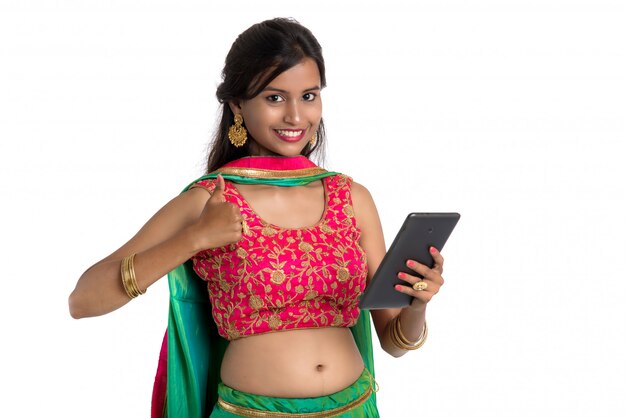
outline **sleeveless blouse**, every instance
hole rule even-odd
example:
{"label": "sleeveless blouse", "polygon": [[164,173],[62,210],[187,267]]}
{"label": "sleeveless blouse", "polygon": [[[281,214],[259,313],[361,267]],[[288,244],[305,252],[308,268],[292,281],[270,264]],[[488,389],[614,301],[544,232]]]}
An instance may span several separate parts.
{"label": "sleeveless blouse", "polygon": [[[282,228],[266,222],[255,213],[231,182],[225,182],[224,199],[240,207],[245,226],[241,240],[232,245],[200,251],[192,259],[194,270],[207,283],[213,318],[222,337],[231,340],[251,335],[291,329],[329,327],[350,327],[356,324],[359,316],[359,297],[366,285],[367,267],[365,253],[359,245],[360,231],[356,224],[351,197],[351,178],[342,174],[322,178],[325,190],[325,210],[319,222],[315,226],[295,229]],[[198,182],[193,187],[203,187],[213,194],[217,181],[212,179]]]}

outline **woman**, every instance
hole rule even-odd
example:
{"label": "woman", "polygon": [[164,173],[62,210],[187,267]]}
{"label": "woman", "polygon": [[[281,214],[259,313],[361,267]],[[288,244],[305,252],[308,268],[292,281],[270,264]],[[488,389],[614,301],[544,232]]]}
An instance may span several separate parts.
{"label": "woman", "polygon": [[[238,37],[228,54],[217,96],[222,105],[222,118],[208,161],[208,175],[196,181],[156,213],[134,237],[112,254],[91,267],[82,275],[69,299],[71,315],[76,318],[106,314],[126,304],[168,272],[172,296],[167,341],[167,374],[164,367],[165,357],[157,375],[153,413],[171,416],[231,416],[288,416],[285,412],[311,416],[377,416],[368,312],[358,310],[358,297],[385,254],[382,229],[370,192],[347,176],[320,169],[306,157],[323,147],[325,139],[320,91],[325,85],[325,70],[320,45],[309,31],[291,19],[273,19],[252,26]],[[396,357],[421,346],[426,336],[425,309],[442,284],[443,257],[433,248],[434,268],[408,261],[415,275],[398,274],[407,283],[396,290],[415,297],[409,308],[374,310],[371,315],[383,350]]]}

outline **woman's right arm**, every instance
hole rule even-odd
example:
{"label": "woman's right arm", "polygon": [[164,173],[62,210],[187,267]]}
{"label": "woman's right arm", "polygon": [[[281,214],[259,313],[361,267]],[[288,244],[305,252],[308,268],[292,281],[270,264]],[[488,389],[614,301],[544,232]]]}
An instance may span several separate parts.
{"label": "woman's right arm", "polygon": [[75,318],[79,318],[103,315],[119,308],[130,301],[122,284],[120,269],[121,259],[135,252],[134,266],[138,287],[143,291],[170,271],[204,249],[214,248],[236,242],[241,238],[241,215],[237,207],[223,200],[224,183],[220,175],[213,195],[209,195],[205,189],[195,188],[179,195],[163,207],[141,228],[139,232],[124,245],[107,257],[95,264],[83,273],[69,299],[70,315]]}

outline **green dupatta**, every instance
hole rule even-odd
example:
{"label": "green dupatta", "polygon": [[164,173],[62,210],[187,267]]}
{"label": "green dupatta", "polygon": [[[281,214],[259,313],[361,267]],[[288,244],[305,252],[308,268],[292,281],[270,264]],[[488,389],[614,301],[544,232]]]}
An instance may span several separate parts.
{"label": "green dupatta", "polygon": [[[165,407],[161,416],[173,418],[195,418],[209,416],[217,400],[217,386],[220,381],[220,370],[222,358],[229,342],[221,337],[212,318],[211,306],[205,282],[197,276],[190,260],[171,271],[168,275],[170,301],[167,337],[167,379]],[[304,157],[248,157],[228,164],[219,170],[204,176],[188,185],[183,192],[198,181],[217,178],[217,174],[221,173],[225,180],[246,184],[268,184],[284,186],[300,186],[322,178],[338,174],[321,169]],[[357,324],[350,328],[365,365],[373,377],[374,371],[370,312],[362,309]],[[273,170],[276,161],[288,162],[288,168],[283,167]],[[298,166],[303,168],[293,168],[292,162]],[[269,159],[270,169],[266,168]]]}

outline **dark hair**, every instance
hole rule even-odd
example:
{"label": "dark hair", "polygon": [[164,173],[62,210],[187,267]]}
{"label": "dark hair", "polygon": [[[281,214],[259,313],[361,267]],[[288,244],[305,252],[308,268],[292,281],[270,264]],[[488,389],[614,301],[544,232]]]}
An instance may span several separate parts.
{"label": "dark hair", "polygon": [[[222,73],[222,83],[217,87],[216,96],[221,105],[222,114],[218,129],[215,133],[207,161],[207,173],[215,170],[228,162],[250,155],[249,142],[239,148],[234,147],[228,140],[228,129],[233,123],[234,115],[227,102],[234,100],[247,100],[256,96],[275,78],[283,72],[293,67],[306,58],[312,58],[316,63],[320,74],[321,88],[326,87],[325,69],[321,46],[310,31],[293,19],[275,18],[254,25],[239,35],[232,45],[227,55]],[[325,133],[323,121],[321,119],[317,133],[317,140],[314,146],[307,144],[302,151],[302,155],[309,157],[315,152],[319,159],[324,160]]]}

